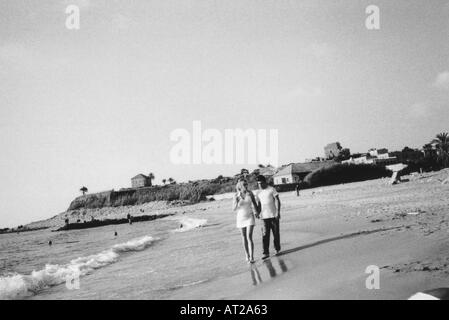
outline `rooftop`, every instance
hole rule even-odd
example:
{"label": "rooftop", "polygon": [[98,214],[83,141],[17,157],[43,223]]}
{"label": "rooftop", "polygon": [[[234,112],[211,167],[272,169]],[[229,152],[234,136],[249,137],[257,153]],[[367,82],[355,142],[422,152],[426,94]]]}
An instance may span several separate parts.
{"label": "rooftop", "polygon": [[135,176],[136,177],[131,178],[131,180],[139,178],[147,178],[149,177],[143,174],[139,174]]}
{"label": "rooftop", "polygon": [[291,174],[295,173],[297,174],[304,173],[308,173],[314,171],[323,167],[329,166],[334,164],[337,162],[330,160],[332,161],[318,161],[302,163],[293,163],[286,166],[277,172],[274,176],[279,176]]}

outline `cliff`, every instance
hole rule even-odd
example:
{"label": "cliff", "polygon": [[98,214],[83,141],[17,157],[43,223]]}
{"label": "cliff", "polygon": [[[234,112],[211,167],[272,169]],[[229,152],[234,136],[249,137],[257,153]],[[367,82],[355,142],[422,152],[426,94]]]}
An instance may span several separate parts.
{"label": "cliff", "polygon": [[118,191],[111,190],[99,193],[88,194],[78,197],[71,202],[68,211],[82,209],[91,209],[109,207],[132,206],[155,201],[163,201],[172,202],[177,201],[182,204],[191,204],[206,200],[206,196],[215,194],[219,194],[233,191],[236,182],[233,179],[225,182],[216,182],[208,180],[197,181],[188,183],[176,184],[138,188],[122,189]]}

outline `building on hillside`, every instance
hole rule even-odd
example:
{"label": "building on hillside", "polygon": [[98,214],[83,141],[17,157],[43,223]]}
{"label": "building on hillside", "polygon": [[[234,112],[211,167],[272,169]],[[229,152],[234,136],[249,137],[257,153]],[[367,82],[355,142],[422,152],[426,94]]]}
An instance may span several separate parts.
{"label": "building on hillside", "polygon": [[384,166],[398,163],[399,161],[397,157],[390,154],[387,149],[370,149],[367,154],[362,154],[356,157],[352,157],[348,160],[342,161],[342,164],[369,164],[384,165]]}
{"label": "building on hillside", "polygon": [[132,178],[131,177],[131,182],[132,188],[138,188],[151,186],[151,182],[148,176],[147,176],[143,174],[139,174]]}
{"label": "building on hillside", "polygon": [[374,158],[369,154],[365,154],[358,157],[351,157],[350,159],[342,161],[342,164],[374,164]]}
{"label": "building on hillside", "polygon": [[396,156],[389,153],[388,149],[385,148],[377,149],[374,148],[369,150],[369,154],[373,157],[373,160],[374,164],[381,165],[390,165],[395,164],[399,162],[399,160]]}
{"label": "building on hillside", "polygon": [[296,183],[303,181],[306,176],[311,172],[321,168],[330,166],[336,163],[335,161],[313,161],[315,162],[299,163],[292,163],[282,167],[275,175],[274,173],[273,179],[274,185],[278,185]]}

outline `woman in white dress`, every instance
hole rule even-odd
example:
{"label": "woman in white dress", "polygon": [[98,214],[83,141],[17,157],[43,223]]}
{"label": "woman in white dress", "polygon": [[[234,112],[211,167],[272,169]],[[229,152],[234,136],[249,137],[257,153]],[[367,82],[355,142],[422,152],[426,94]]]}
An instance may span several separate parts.
{"label": "woman in white dress", "polygon": [[236,219],[236,226],[241,229],[242,240],[246,255],[246,260],[250,263],[254,263],[254,255],[253,257],[254,246],[252,238],[253,230],[255,223],[254,210],[258,211],[258,207],[253,194],[248,188],[248,184],[246,180],[242,180],[237,183],[236,188],[236,193],[233,200],[233,210],[237,212]]}

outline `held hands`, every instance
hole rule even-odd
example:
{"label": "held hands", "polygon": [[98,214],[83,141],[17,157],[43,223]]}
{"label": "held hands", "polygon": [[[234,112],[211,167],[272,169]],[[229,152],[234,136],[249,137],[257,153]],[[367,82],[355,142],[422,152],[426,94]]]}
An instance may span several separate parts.
{"label": "held hands", "polygon": [[260,212],[261,214],[259,207],[258,208],[257,204],[253,206],[253,208],[254,216],[258,219],[260,219]]}
{"label": "held hands", "polygon": [[255,213],[256,211],[255,215],[257,219],[260,219],[261,212],[259,208],[260,207],[256,207]]}
{"label": "held hands", "polygon": [[237,204],[238,204],[241,199],[240,193],[236,193],[234,196],[234,198]]}

